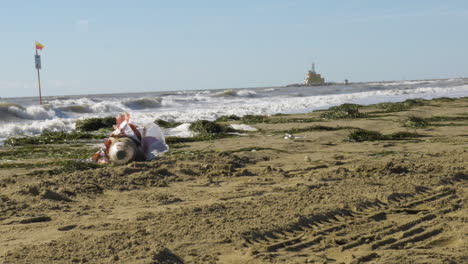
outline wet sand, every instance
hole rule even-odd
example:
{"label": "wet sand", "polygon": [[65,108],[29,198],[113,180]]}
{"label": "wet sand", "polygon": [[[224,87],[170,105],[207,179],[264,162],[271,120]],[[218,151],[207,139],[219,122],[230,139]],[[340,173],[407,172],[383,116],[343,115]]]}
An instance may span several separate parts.
{"label": "wet sand", "polygon": [[[151,162],[136,162],[122,166],[106,166],[94,169],[60,169],[54,162],[60,158],[72,158],[79,153],[91,156],[98,147],[85,144],[69,146],[56,145],[7,148],[0,148],[0,262],[7,263],[468,263],[468,213],[466,203],[468,199],[468,98],[453,100],[434,100],[422,106],[399,112],[383,113],[372,107],[365,107],[362,111],[371,115],[361,118],[314,122],[298,122],[320,117],[320,112],[280,116],[284,122],[251,124],[261,130],[236,137],[207,141],[171,145],[171,151],[163,157]],[[346,139],[354,127],[386,133],[405,132],[417,133],[421,136],[406,139],[351,142]],[[409,116],[427,118],[436,116],[457,118],[440,118],[423,127],[403,127]],[[330,130],[307,129],[319,125],[333,128],[349,127],[345,129]],[[299,131],[285,140],[285,133],[292,129]]]}

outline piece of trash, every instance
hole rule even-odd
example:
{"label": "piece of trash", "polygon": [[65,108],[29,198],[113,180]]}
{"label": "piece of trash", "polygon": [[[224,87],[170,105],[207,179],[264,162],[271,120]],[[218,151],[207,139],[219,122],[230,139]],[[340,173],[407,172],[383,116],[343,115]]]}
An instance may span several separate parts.
{"label": "piece of trash", "polygon": [[180,125],[173,128],[168,128],[164,131],[169,135],[175,137],[188,138],[196,136],[194,135],[196,134],[192,131],[191,131],[189,127],[190,127],[191,123],[184,123]]}
{"label": "piece of trash", "polygon": [[241,131],[250,131],[255,132],[253,131],[258,131],[258,129],[254,127],[244,124],[231,124],[230,127],[236,130]]}
{"label": "piece of trash", "polygon": [[117,164],[125,164],[134,161],[149,161],[161,155],[169,149],[165,142],[165,139],[160,128],[156,124],[152,123],[145,125],[140,131],[135,125],[130,123],[130,113],[126,113],[118,116],[116,120],[115,130],[110,135],[100,150],[94,154],[93,159],[95,162],[105,164],[111,162]]}
{"label": "piece of trash", "polygon": [[302,137],[295,136],[291,134],[286,133],[284,137],[284,139],[298,139]]}

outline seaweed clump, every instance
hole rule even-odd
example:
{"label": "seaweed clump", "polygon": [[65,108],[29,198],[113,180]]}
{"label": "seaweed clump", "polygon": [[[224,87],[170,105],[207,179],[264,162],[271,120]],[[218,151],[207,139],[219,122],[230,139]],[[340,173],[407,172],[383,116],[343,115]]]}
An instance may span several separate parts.
{"label": "seaweed clump", "polygon": [[232,132],[236,132],[238,131],[234,129],[228,125],[219,124],[213,121],[203,120],[198,120],[190,125],[189,129],[194,132],[196,132],[200,135],[209,135],[220,134],[224,134]]}
{"label": "seaweed clump", "polygon": [[445,102],[449,102],[456,101],[456,99],[455,98],[445,97],[440,97],[438,98],[434,98],[433,101]]}
{"label": "seaweed clump", "polygon": [[341,126],[333,127],[318,125],[314,126],[312,126],[301,128],[293,128],[280,133],[286,133],[293,134],[305,132],[320,131],[335,131],[347,129],[353,129],[354,127]]}
{"label": "seaweed clump", "polygon": [[468,116],[435,116],[424,118],[417,117],[411,116],[413,117],[409,117],[405,122],[404,120],[403,126],[408,127],[413,127],[418,128],[416,127],[437,126],[448,126],[465,125],[462,123],[459,124],[455,123],[441,124],[438,122],[457,122],[464,121],[468,120]]}
{"label": "seaweed clump", "polygon": [[405,122],[404,120],[403,126],[406,127],[412,127],[416,128],[421,127],[425,127],[429,125],[430,124],[426,119],[419,117],[414,116],[410,116]]}
{"label": "seaweed clump", "polygon": [[378,108],[383,110],[383,112],[399,112],[408,110],[415,107],[422,106],[426,105],[428,100],[422,99],[408,99],[402,102],[386,103],[375,104],[377,105],[374,105]]}
{"label": "seaweed clump", "polygon": [[223,122],[234,121],[241,120],[241,117],[238,116],[233,114],[234,115],[224,115],[219,117],[214,121],[217,122]]}
{"label": "seaweed clump", "polygon": [[348,135],[348,140],[354,142],[373,141],[381,140],[385,140],[386,139],[384,135],[382,133],[375,131],[359,129],[352,132]]}
{"label": "seaweed clump", "polygon": [[158,119],[154,121],[154,123],[163,128],[173,128],[178,126],[182,124],[179,122],[173,122],[167,121],[160,119]]}
{"label": "seaweed clump", "polygon": [[412,138],[422,137],[422,135],[416,133],[406,132],[398,132],[391,134],[386,135],[376,131],[360,129],[357,129],[349,134],[347,140],[353,142],[375,141],[384,140],[401,140],[405,139]]}
{"label": "seaweed clump", "polygon": [[239,121],[246,124],[269,123],[269,124],[290,123],[303,123],[318,122],[323,120],[316,118],[298,118],[284,117],[289,115],[279,113],[272,116],[256,115],[246,115],[241,117],[234,115],[225,116],[221,116],[214,121],[217,122]]}
{"label": "seaweed clump", "polygon": [[362,113],[358,110],[363,106],[356,104],[346,104],[348,103],[329,108],[328,111],[325,112],[320,115],[321,118],[326,119],[332,120],[341,119],[351,119],[367,117],[367,114],[363,113]]}
{"label": "seaweed clump", "polygon": [[226,128],[215,122],[210,121],[206,120],[198,120],[190,125],[189,129],[195,132],[202,134],[215,134],[224,132],[225,129]]}
{"label": "seaweed clump", "polygon": [[258,115],[246,115],[241,118],[241,121],[247,124],[264,123],[268,123],[270,122],[270,118],[268,116]]}
{"label": "seaweed clump", "polygon": [[114,117],[106,117],[102,118],[91,118],[79,120],[76,123],[76,130],[89,132],[90,131],[96,131],[100,129],[111,129],[114,127],[112,126],[116,124],[116,118]]}
{"label": "seaweed clump", "polygon": [[66,144],[76,142],[77,140],[94,139],[102,139],[106,138],[106,135],[100,134],[94,134],[74,131],[72,132],[66,132],[64,131],[54,132],[46,130],[41,134],[37,136],[15,137],[11,137],[7,139],[4,143],[5,146],[16,146],[31,145],[54,144]]}
{"label": "seaweed clump", "polygon": [[468,116],[434,116],[424,119],[427,120],[429,122],[441,122],[458,121],[464,121],[468,120]]}
{"label": "seaweed clump", "polygon": [[198,134],[193,137],[185,138],[179,137],[175,137],[171,136],[165,138],[167,144],[187,143],[194,142],[211,140],[229,137],[233,136],[227,133],[232,132],[237,132],[228,126],[222,125],[212,121],[204,120],[198,120],[190,125],[189,129]]}
{"label": "seaweed clump", "polygon": [[84,162],[76,160],[68,160],[61,162],[58,164],[61,167],[50,170],[46,172],[50,175],[56,175],[66,173],[71,173],[77,171],[82,171],[91,169],[95,169],[103,166],[93,162]]}

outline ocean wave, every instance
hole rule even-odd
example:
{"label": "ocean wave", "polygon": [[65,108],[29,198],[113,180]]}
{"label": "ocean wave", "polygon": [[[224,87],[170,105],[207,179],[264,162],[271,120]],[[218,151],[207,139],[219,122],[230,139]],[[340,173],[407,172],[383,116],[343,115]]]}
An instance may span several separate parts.
{"label": "ocean wave", "polygon": [[0,126],[0,138],[3,139],[14,136],[29,135],[36,135],[41,133],[45,130],[54,131],[72,131],[75,127],[75,121],[71,120],[58,118],[53,118],[55,119],[47,120],[36,121],[9,123]]}
{"label": "ocean wave", "polygon": [[0,121],[8,122],[22,119],[29,120],[33,120],[50,119],[56,117],[55,111],[49,106],[40,106],[38,105],[30,106],[26,108],[20,105],[6,103],[2,103],[0,106]]}
{"label": "ocean wave", "polygon": [[277,90],[274,88],[266,88],[260,91],[267,92],[271,92]]}
{"label": "ocean wave", "polygon": [[93,113],[93,111],[90,107],[89,105],[70,105],[66,106],[60,106],[56,108],[58,110],[62,112],[82,113]]}
{"label": "ocean wave", "polygon": [[242,97],[256,97],[257,95],[258,94],[254,91],[248,90],[240,90],[236,92],[236,95]]}
{"label": "ocean wave", "polygon": [[461,78],[451,78],[453,79],[431,80],[422,80],[400,81],[378,82],[372,82],[366,83],[363,85],[372,86],[380,86],[385,87],[400,86],[404,86],[408,88],[415,88],[411,86],[420,85],[438,85],[436,86],[443,85],[441,86],[448,85],[463,85],[463,79]]}
{"label": "ocean wave", "polygon": [[133,110],[140,110],[145,109],[158,108],[162,106],[162,98],[156,97],[158,98],[146,98],[130,99],[123,102],[123,105]]}
{"label": "ocean wave", "polygon": [[96,103],[92,105],[90,105],[91,110],[95,113],[112,113],[123,112],[128,111],[128,108],[127,108],[119,102],[115,101],[101,101],[103,102]]}
{"label": "ocean wave", "polygon": [[231,90],[226,90],[221,92],[215,93],[210,96],[215,97],[253,97],[257,96],[257,93],[255,91],[247,90],[238,90],[238,91],[230,89]]}

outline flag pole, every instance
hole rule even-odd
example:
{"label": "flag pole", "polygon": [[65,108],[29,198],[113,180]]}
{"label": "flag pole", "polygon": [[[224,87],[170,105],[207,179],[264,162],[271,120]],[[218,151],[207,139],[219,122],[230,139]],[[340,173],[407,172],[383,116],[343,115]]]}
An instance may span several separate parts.
{"label": "flag pole", "polygon": [[[38,80],[39,94],[39,99],[40,105],[42,105],[42,101],[41,88],[40,73],[40,72],[39,68],[41,67],[36,67],[37,71]],[[37,47],[36,48],[36,56],[40,56],[38,54]]]}

